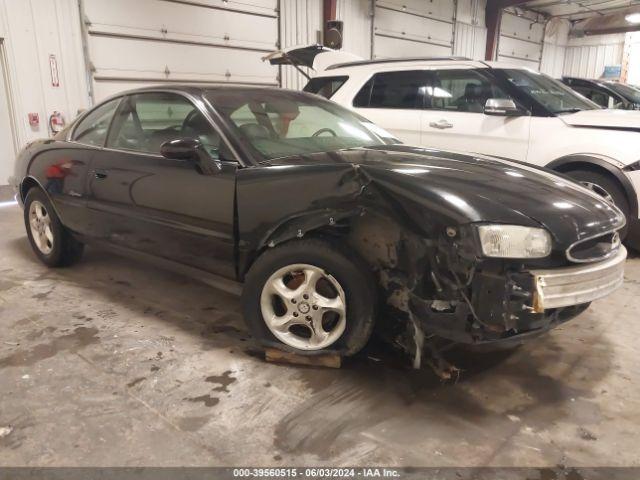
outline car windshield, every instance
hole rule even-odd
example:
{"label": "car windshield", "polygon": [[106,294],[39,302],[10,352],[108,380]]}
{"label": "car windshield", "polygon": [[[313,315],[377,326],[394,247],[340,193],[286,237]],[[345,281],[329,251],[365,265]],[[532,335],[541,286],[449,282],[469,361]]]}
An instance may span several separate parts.
{"label": "car windshield", "polygon": [[221,90],[209,91],[206,96],[217,111],[238,134],[244,140],[265,159],[272,159],[281,157],[334,151],[351,148],[377,146],[392,143],[400,143],[392,135],[358,115],[331,102],[310,95],[297,92],[259,89],[251,90]]}
{"label": "car windshield", "polygon": [[597,104],[581,96],[561,82],[543,74],[523,69],[501,69],[506,75],[508,80],[519,89],[531,97],[550,111],[555,114],[574,113],[583,110],[591,110],[600,108]]}
{"label": "car windshield", "polygon": [[606,85],[615,92],[619,94],[629,101],[633,103],[640,104],[640,89],[628,85],[612,82]]}

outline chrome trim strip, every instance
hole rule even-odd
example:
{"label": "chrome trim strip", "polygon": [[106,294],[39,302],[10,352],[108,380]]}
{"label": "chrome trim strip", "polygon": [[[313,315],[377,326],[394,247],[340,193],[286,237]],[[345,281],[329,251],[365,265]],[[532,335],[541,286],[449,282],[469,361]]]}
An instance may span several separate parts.
{"label": "chrome trim strip", "polygon": [[582,239],[578,241],[571,244],[565,251],[567,259],[575,263],[591,263],[608,259],[618,252],[618,249],[611,250],[607,255],[601,257],[584,259],[577,259],[571,255],[570,250],[576,246],[584,242],[598,238],[598,237],[614,233],[623,228],[626,224],[626,217],[621,214],[624,222],[621,226],[614,229],[599,233]]}
{"label": "chrome trim strip", "polygon": [[624,277],[624,269],[627,251],[623,245],[616,252],[617,254],[605,261],[584,265],[553,269],[539,269],[531,270],[530,274],[534,277],[534,288],[533,311],[540,314],[546,309],[563,307],[587,303],[610,294],[622,285]]}

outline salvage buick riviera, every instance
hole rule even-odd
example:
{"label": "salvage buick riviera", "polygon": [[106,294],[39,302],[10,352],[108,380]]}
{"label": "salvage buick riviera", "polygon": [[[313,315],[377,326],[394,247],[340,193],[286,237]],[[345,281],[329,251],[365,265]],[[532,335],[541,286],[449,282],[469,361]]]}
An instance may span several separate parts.
{"label": "salvage buick riviera", "polygon": [[179,86],[168,88],[149,88],[123,93],[98,104],[53,139],[32,142],[20,154],[13,183],[23,208],[27,235],[37,257],[50,267],[68,265],[80,259],[84,244],[95,244],[156,261],[241,293],[243,313],[251,333],[262,345],[300,354],[333,353],[349,357],[363,348],[374,329],[404,348],[418,366],[426,337],[469,344],[521,340],[546,331],[584,311],[591,301],[606,296],[622,284],[626,250],[620,243],[618,233],[626,219],[614,205],[572,181],[544,169],[513,161],[401,145],[387,132],[354,113],[320,97],[306,93],[264,88]]}

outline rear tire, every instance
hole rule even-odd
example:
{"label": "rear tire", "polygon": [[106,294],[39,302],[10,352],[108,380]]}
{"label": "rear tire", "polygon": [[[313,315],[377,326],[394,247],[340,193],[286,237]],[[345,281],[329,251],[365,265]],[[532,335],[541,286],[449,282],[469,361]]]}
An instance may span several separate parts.
{"label": "rear tire", "polygon": [[291,241],[266,251],[255,262],[246,276],[242,299],[244,317],[253,336],[264,346],[269,346],[303,355],[311,355],[321,353],[333,353],[345,356],[354,355],[362,349],[369,339],[373,330],[377,308],[377,289],[373,273],[357,255],[341,246],[317,238]]}
{"label": "rear tire", "polygon": [[73,237],[71,233],[63,226],[46,194],[41,189],[34,187],[29,190],[25,198],[24,219],[29,241],[37,257],[46,265],[50,267],[59,267],[71,265],[79,260],[83,254],[84,245]]}
{"label": "rear tire", "polygon": [[595,193],[601,196],[606,200],[611,201],[621,210],[627,220],[627,224],[620,232],[620,236],[623,241],[626,237],[628,232],[628,227],[630,219],[630,207],[629,202],[623,190],[614,178],[603,173],[587,170],[571,170],[564,173]]}

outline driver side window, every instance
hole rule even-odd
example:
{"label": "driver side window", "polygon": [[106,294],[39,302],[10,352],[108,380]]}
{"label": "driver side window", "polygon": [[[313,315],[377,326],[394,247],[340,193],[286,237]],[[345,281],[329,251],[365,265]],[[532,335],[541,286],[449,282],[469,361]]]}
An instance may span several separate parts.
{"label": "driver side window", "polygon": [[576,87],[575,90],[587,98],[604,108],[611,108],[614,106],[615,102],[613,98],[604,92],[594,88],[582,87]]}
{"label": "driver side window", "polygon": [[107,147],[126,150],[130,150],[159,155],[162,143],[179,138],[196,138],[203,144],[212,157],[219,158],[220,137],[199,110],[188,100],[182,96],[174,93],[152,92],[132,95],[126,98],[122,103],[114,119],[107,143]]}
{"label": "driver side window", "polygon": [[433,72],[433,85],[425,88],[425,103],[428,108],[436,110],[444,110],[475,113],[482,113],[487,100],[491,98],[510,99],[508,95],[499,87],[475,71],[466,69],[458,70],[437,70]]}

